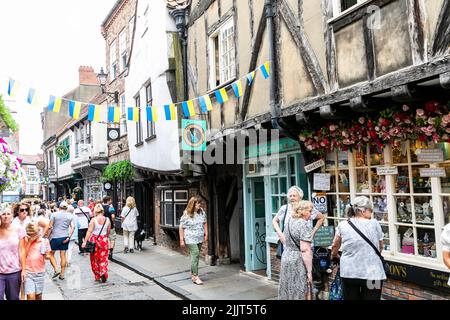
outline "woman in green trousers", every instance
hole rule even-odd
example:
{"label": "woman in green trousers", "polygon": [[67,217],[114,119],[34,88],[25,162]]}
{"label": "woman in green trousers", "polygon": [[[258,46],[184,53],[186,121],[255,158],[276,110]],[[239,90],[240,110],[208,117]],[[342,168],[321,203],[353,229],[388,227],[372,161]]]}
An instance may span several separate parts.
{"label": "woman in green trousers", "polygon": [[207,226],[207,217],[205,212],[202,208],[199,199],[193,196],[189,201],[188,205],[180,221],[179,233],[180,237],[180,245],[183,249],[186,245],[188,247],[191,259],[191,271],[193,283],[200,285],[204,284],[198,275],[198,269],[200,253],[202,247],[202,243],[207,241],[208,237]]}

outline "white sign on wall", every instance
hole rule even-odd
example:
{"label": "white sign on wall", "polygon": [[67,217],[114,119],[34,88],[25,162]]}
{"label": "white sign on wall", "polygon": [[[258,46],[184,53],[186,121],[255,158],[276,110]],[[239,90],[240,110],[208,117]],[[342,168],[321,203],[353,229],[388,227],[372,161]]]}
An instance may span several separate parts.
{"label": "white sign on wall", "polygon": [[398,173],[398,167],[377,167],[377,175],[381,176],[386,175],[397,175]]}
{"label": "white sign on wall", "polygon": [[417,156],[418,162],[425,163],[436,163],[443,162],[444,160],[444,155],[442,150],[440,149],[418,149],[417,152]]}
{"label": "white sign on wall", "polygon": [[314,182],[313,189],[319,191],[330,191],[331,187],[331,175],[329,174],[315,173],[314,176]]}
{"label": "white sign on wall", "polygon": [[441,177],[445,178],[446,176],[446,172],[445,168],[420,168],[420,177]]}
{"label": "white sign on wall", "polygon": [[324,214],[327,214],[327,198],[326,193],[313,193],[312,196],[312,201],[315,209]]}
{"label": "white sign on wall", "polygon": [[324,166],[325,166],[325,164],[324,160],[321,159],[304,167],[306,173],[312,172],[313,171]]}

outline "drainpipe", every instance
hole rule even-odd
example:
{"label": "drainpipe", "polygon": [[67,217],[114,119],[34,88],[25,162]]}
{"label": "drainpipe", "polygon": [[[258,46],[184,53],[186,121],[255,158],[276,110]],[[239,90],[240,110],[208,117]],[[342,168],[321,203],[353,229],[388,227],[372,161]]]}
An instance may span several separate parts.
{"label": "drainpipe", "polygon": [[212,167],[209,176],[208,174],[209,202],[208,208],[209,214],[209,219],[208,224],[209,228],[208,233],[208,255],[211,259],[211,265],[215,265],[216,261],[215,248],[216,250],[215,221],[215,215],[217,211],[218,213],[218,208],[217,204],[218,198],[216,186],[215,171]]}

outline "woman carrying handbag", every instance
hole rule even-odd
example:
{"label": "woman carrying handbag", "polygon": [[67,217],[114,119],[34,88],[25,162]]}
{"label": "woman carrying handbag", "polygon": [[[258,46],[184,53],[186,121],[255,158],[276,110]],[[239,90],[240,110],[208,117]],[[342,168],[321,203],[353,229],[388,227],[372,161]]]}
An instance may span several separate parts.
{"label": "woman carrying handbag", "polygon": [[[94,207],[95,216],[91,221],[85,238],[82,245],[82,248],[86,248],[90,251],[91,268],[94,274],[96,281],[106,282],[108,278],[108,265],[109,245],[108,238],[111,227],[109,219],[104,216],[104,210],[102,205],[99,204]],[[88,238],[89,240],[89,246],[88,243]]]}

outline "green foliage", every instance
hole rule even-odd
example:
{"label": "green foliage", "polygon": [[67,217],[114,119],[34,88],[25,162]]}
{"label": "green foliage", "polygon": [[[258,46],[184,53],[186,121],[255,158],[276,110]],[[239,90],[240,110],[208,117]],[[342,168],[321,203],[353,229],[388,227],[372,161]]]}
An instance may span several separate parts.
{"label": "green foliage", "polygon": [[19,128],[16,122],[11,115],[9,108],[5,105],[1,95],[0,96],[0,118],[2,118],[5,123],[12,131],[13,132],[17,132]]}
{"label": "green foliage", "polygon": [[135,177],[135,171],[130,161],[126,160],[121,162],[113,163],[109,165],[104,169],[102,177],[103,182],[110,181],[108,182],[125,181],[133,181]]}

